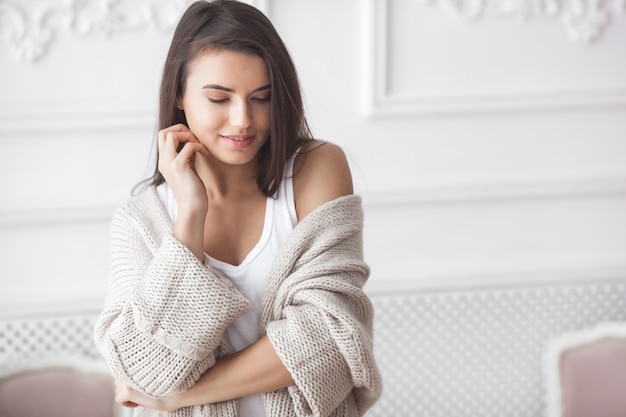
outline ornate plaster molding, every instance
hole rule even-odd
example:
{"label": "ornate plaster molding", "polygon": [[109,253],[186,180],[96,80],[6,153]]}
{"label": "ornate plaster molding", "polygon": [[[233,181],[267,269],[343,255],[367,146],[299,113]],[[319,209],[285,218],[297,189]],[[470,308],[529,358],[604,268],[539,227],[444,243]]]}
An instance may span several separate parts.
{"label": "ornate plaster molding", "polygon": [[612,15],[619,15],[626,16],[626,0],[419,0],[422,4],[429,5],[436,4],[455,16],[467,20],[478,20],[489,17],[506,18],[512,18],[523,21],[542,18],[555,19],[561,19],[569,38],[576,43],[589,44],[598,39],[610,23],[615,20]]}
{"label": "ornate plaster molding", "polygon": [[[131,32],[150,30],[163,31],[173,30],[180,16],[192,0],[164,0],[160,1],[101,0],[34,1],[0,0],[0,40],[5,43],[18,60],[33,64],[49,52],[58,33],[65,32],[78,37],[109,37]],[[269,0],[247,1],[252,4],[259,3],[261,10],[266,7]]]}
{"label": "ornate plaster molding", "polygon": [[[367,96],[363,103],[363,111],[370,117],[448,114],[463,114],[487,111],[533,110],[548,109],[567,109],[614,106],[623,106],[626,102],[626,91],[621,84],[608,89],[579,90],[574,87],[566,91],[554,91],[543,88],[538,91],[523,93],[516,91],[487,93],[478,95],[466,94],[428,96],[404,90],[399,94],[389,90],[389,66],[390,28],[393,18],[390,14],[392,0],[368,0],[366,12],[367,25],[363,25],[363,37],[366,41],[364,72],[364,90]],[[561,22],[572,30],[567,33],[574,42],[591,44],[602,35],[608,24],[626,16],[626,0],[412,0],[420,7],[433,7],[446,11],[458,20],[480,21],[490,19],[517,19],[523,21],[539,19]]]}

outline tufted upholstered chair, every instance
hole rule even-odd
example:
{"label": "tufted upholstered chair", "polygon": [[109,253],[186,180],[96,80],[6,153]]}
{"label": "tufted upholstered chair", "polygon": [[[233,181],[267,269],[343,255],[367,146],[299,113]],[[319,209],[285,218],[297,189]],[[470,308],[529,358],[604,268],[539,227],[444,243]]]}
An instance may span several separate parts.
{"label": "tufted upholstered chair", "polygon": [[549,347],[547,358],[548,400],[548,417],[626,417],[626,323],[602,324],[595,328],[572,333],[552,341]]}
{"label": "tufted upholstered chair", "polygon": [[114,402],[114,389],[112,380],[104,366],[100,363],[77,358],[63,357],[65,358],[54,358],[23,360],[5,360],[0,363],[0,416],[5,417],[121,417],[124,412],[122,407],[117,406]]}

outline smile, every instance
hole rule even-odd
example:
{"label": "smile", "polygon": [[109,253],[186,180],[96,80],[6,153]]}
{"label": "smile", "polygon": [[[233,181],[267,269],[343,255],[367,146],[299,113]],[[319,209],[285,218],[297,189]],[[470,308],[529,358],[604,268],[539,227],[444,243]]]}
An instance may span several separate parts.
{"label": "smile", "polygon": [[233,146],[238,148],[242,148],[248,146],[252,142],[255,137],[254,135],[231,135],[225,136],[221,136],[225,141]]}
{"label": "smile", "polygon": [[252,135],[237,135],[233,136],[224,136],[224,138],[231,140],[239,141],[243,141],[248,140],[254,138],[254,136]]}

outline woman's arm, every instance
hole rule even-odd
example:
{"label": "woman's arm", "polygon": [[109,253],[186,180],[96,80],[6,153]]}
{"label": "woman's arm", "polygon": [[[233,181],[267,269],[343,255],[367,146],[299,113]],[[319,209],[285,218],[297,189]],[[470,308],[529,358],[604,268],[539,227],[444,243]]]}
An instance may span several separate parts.
{"label": "woman's arm", "polygon": [[196,170],[196,159],[209,155],[207,148],[201,144],[185,124],[178,124],[158,131],[158,145],[159,153],[158,168],[170,187],[175,197],[178,207],[178,213],[176,221],[173,226],[172,234],[184,245],[202,262],[204,255],[204,227],[208,206],[208,198],[205,187]]}
{"label": "woman's arm", "polygon": [[207,370],[194,386],[186,391],[176,395],[161,398],[151,397],[140,393],[118,381],[116,399],[118,403],[128,406],[140,405],[144,407],[165,411],[172,411],[183,407],[214,403],[235,399],[248,395],[278,390],[295,384],[291,376],[276,354],[268,338],[264,336],[246,349],[218,360],[214,366]]}
{"label": "woman's arm", "polygon": [[361,415],[379,398],[381,391],[381,380],[373,355],[372,329],[373,321],[373,306],[362,288],[369,276],[369,268],[363,259],[362,239],[363,215],[360,197],[352,196],[353,186],[349,165],[343,151],[336,145],[325,143],[304,156],[305,164],[299,172],[295,170],[294,187],[297,213],[303,227],[294,236],[301,259],[307,259],[307,263],[291,271],[282,283],[273,307],[275,311],[281,306],[279,316],[267,324],[265,330],[275,352],[294,380],[294,386],[288,390],[297,416],[326,416],[341,406],[356,407]]}
{"label": "woman's arm", "polygon": [[297,157],[295,162],[293,186],[297,214],[300,221],[320,206],[339,197],[353,193],[352,177],[347,159],[342,149],[333,143],[316,141],[311,141]]}
{"label": "woman's arm", "polygon": [[[289,372],[276,353],[268,338],[264,336],[246,349],[218,360],[198,381],[193,387],[181,394],[160,399],[144,396],[124,386],[117,402],[129,401],[149,407],[165,410],[177,409],[183,406],[198,405],[233,399],[252,394],[274,391],[293,385],[294,381]],[[310,143],[303,153],[297,157],[294,172],[294,193],[298,218],[302,219],[321,205],[342,196],[352,193],[352,182],[349,165],[341,148],[331,143],[315,141]]]}
{"label": "woman's arm", "polygon": [[[131,401],[147,407],[169,411],[184,406],[205,404],[237,398],[247,395],[277,390],[297,384],[299,388],[291,394],[299,397],[298,401],[312,401],[311,405],[316,409],[320,409],[319,399],[324,402],[322,414],[336,407],[355,386],[364,391],[374,390],[372,396],[376,397],[379,381],[371,360],[371,306],[361,289],[368,273],[358,249],[360,237],[344,242],[345,236],[335,238],[343,243],[330,253],[322,253],[317,258],[328,267],[321,276],[312,276],[296,271],[283,291],[292,295],[292,301],[284,307],[283,318],[269,324],[268,331],[272,337],[265,336],[245,350],[221,359],[201,377],[193,387],[182,394],[159,399],[143,396],[126,387],[119,390],[117,402]],[[335,199],[352,192],[352,184],[346,159],[340,148],[329,143],[316,148],[307,155],[294,180],[299,218],[304,218],[329,199]],[[349,206],[348,211],[353,218],[359,218],[359,206]],[[353,233],[360,235],[358,220],[354,220]],[[315,221],[326,221],[327,215],[319,214]],[[329,235],[335,235],[334,226],[329,224]],[[348,352],[359,351],[356,355],[343,356]],[[345,225],[341,224],[341,233],[346,233]],[[362,370],[361,361],[364,361],[366,370]]]}
{"label": "woman's arm", "polygon": [[[253,346],[231,357],[222,359],[202,379],[190,392],[191,403],[208,401],[277,388],[287,383],[289,393],[297,416],[328,415],[343,404],[352,410],[355,406],[362,414],[380,396],[381,384],[373,355],[372,336],[373,311],[371,303],[362,290],[370,271],[363,261],[361,247],[362,213],[359,196],[346,196],[324,205],[311,214],[297,227],[288,243],[289,255],[278,258],[276,269],[284,272],[272,278],[277,286],[268,287],[267,296],[274,300],[263,308],[261,325],[266,327],[266,336]],[[179,398],[169,402],[139,396],[124,387],[117,399],[121,402],[134,400],[149,408],[169,409],[177,406]],[[294,382],[280,379],[281,368],[274,355],[276,355]],[[251,385],[256,377],[265,373],[269,378],[260,385]],[[210,388],[223,380],[228,382],[223,387]],[[274,352],[264,350],[271,347]],[[302,267],[292,268],[300,263]]]}
{"label": "woman's arm", "polygon": [[248,395],[278,390],[294,384],[293,379],[277,355],[268,338],[264,336],[256,342],[243,350],[218,360],[214,367],[209,369],[192,388],[180,394],[178,400],[178,406],[185,406],[212,403],[233,399]]}
{"label": "woman's arm", "polygon": [[[143,392],[156,396],[170,395],[189,388],[215,360],[214,351],[221,342],[225,328],[248,308],[248,301],[228,282],[216,276],[184,245],[167,232],[167,227],[158,215],[163,215],[154,205],[159,203],[154,189],[149,191],[136,197],[117,211],[112,221],[111,242],[111,276],[105,307],[96,324],[95,339],[97,347],[108,363],[115,377]],[[211,299],[203,294],[213,294]]]}

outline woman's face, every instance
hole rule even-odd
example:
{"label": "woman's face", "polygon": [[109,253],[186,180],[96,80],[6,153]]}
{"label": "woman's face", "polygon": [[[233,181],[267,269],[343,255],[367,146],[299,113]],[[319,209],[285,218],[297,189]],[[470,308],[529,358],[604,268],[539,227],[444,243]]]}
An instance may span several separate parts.
{"label": "woman's face", "polygon": [[271,86],[267,67],[263,59],[256,55],[224,50],[214,50],[207,53],[201,54],[191,63],[183,97],[178,99],[178,106],[184,110],[189,129],[209,151],[213,157],[227,164],[240,165],[251,162],[269,137]]}

